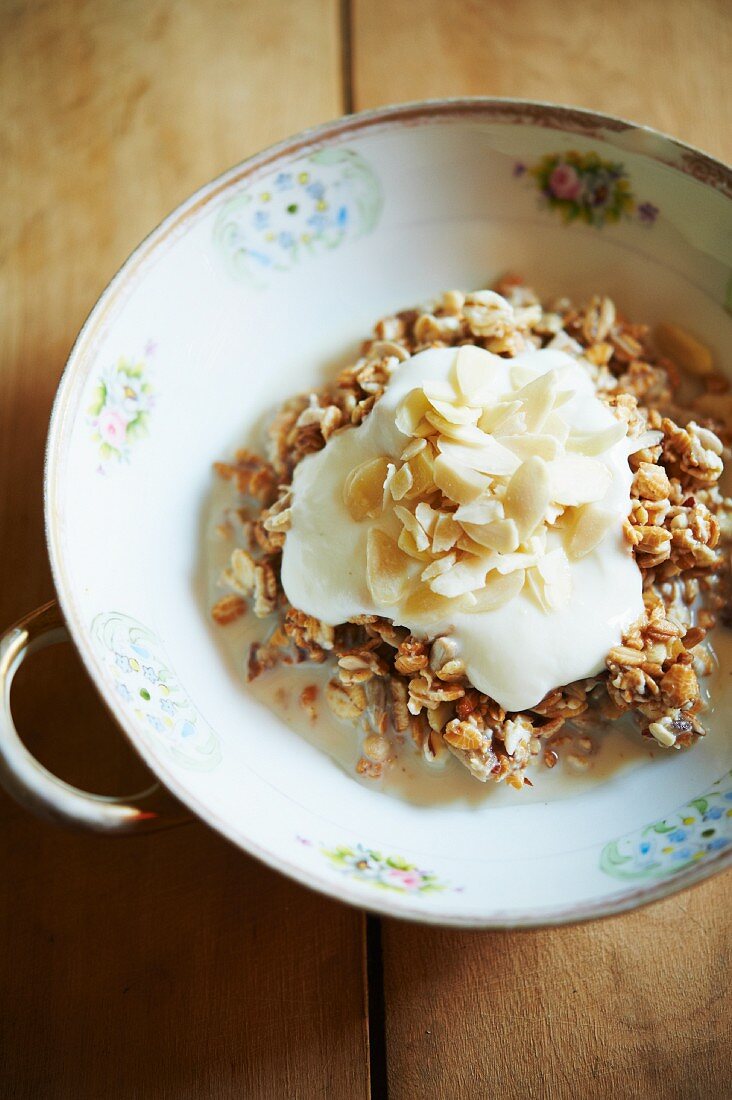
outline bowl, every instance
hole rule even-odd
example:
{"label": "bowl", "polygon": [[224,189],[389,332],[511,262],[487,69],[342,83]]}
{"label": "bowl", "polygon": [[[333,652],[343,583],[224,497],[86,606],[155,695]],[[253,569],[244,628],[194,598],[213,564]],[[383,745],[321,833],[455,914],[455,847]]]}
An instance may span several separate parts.
{"label": "bowl", "polygon": [[170,814],[154,788],[133,799],[105,799],[71,788],[42,768],[19,742],[9,710],[10,681],[20,662],[35,648],[70,636],[107,706],[164,790],[235,844],[283,873],[326,894],[392,916],[456,926],[515,927],[565,923],[627,910],[700,881],[732,863],[732,742],[725,735],[726,699],[719,694],[715,730],[691,752],[662,754],[548,797],[538,775],[532,792],[486,790],[399,797],[364,784],[270,708],[233,672],[210,623],[201,548],[212,484],[211,463],[229,453],[283,398],[319,382],[352,355],[377,318],[453,287],[481,287],[506,270],[520,271],[543,295],[609,293],[628,316],[653,322],[671,319],[701,335],[720,361],[732,334],[732,169],[689,147],[645,127],[577,109],[513,100],[465,99],[408,104],[348,117],[299,135],[251,158],[201,189],[151,233],[104,291],[77,339],[58,391],[48,437],[45,495],[48,546],[58,599],[6,631],[0,650],[4,702],[0,730],[0,775],[16,798],[47,817],[107,832],[152,830]]}

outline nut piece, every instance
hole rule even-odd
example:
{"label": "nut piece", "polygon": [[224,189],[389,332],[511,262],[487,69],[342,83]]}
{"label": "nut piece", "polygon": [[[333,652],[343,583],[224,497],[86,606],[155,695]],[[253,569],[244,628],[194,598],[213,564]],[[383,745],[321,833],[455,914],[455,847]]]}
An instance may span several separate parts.
{"label": "nut piece", "polygon": [[326,699],[332,711],[337,717],[349,719],[356,718],[366,709],[366,695],[363,687],[359,684],[346,685],[335,679],[329,681],[325,689]]}
{"label": "nut piece", "polygon": [[387,606],[397,603],[401,598],[406,588],[408,560],[391,537],[379,528],[373,528],[368,531],[366,558],[366,577],[369,590],[376,603]]}
{"label": "nut piece", "polygon": [[530,536],[545,514],[550,502],[550,480],[548,467],[545,461],[537,456],[533,456],[522,464],[512,477],[507,487],[504,505],[506,513],[515,520],[521,543]]}
{"label": "nut piece", "polygon": [[359,522],[367,518],[374,518],[381,513],[383,500],[383,486],[387,473],[388,459],[380,457],[361,464],[351,471],[344,484],[344,502],[353,521]]}
{"label": "nut piece", "polygon": [[245,600],[241,596],[230,594],[223,597],[216,602],[211,609],[211,614],[214,621],[220,625],[227,625],[235,621],[245,614],[247,606]]}
{"label": "nut piece", "polygon": [[582,558],[596,548],[604,539],[617,519],[612,512],[596,503],[584,505],[578,509],[576,521],[568,543],[567,550],[569,556],[575,559]]}

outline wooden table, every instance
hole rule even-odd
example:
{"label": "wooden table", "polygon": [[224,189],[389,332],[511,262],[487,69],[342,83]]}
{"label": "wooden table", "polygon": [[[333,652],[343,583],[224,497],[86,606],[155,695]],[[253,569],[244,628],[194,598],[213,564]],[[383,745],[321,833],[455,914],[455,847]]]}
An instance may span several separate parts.
{"label": "wooden table", "polygon": [[[146,838],[112,841],[66,833],[38,823],[1,798],[0,1095],[14,1098],[363,1097],[588,1097],[718,1097],[731,1094],[730,874],[635,914],[582,927],[527,933],[461,933],[372,919],[308,892],[252,861],[197,823]],[[367,0],[0,0],[0,622],[4,624],[53,595],[42,535],[41,482],[44,438],[52,397],[73,337],[106,282],[139,239],[194,188],[265,144],[351,109],[430,96],[491,93],[572,102],[648,122],[732,160],[732,13],[726,0],[426,0],[422,3]],[[110,791],[133,787],[141,768],[111,725],[69,649],[43,653],[16,686],[16,707],[29,744],[67,779]]]}

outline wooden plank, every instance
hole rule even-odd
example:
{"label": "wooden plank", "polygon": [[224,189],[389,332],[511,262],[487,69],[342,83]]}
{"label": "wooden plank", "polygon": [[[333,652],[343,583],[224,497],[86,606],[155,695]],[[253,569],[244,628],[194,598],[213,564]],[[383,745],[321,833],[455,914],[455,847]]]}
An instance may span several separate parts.
{"label": "wooden plank", "polygon": [[[732,876],[728,875],[647,910],[598,924],[532,933],[471,934],[384,923],[383,938],[388,1080],[392,1100],[439,1097],[705,1097],[729,1092],[730,1040],[729,940]],[[392,4],[387,0],[355,0],[352,16],[353,88],[355,109],[430,96],[481,94],[547,99],[595,108],[656,125],[726,159],[732,158],[732,109],[724,92],[732,47],[732,18],[724,0],[704,0],[691,6],[680,0],[621,0],[610,7],[595,0],[516,0],[511,5],[478,0],[425,0],[419,6]]]}
{"label": "wooden plank", "polygon": [[387,1007],[387,1060],[391,1100],[411,1098],[535,1097],[700,1098],[730,1094],[730,906],[732,902],[732,876],[727,875],[668,901],[622,917],[573,928],[521,933],[461,933],[384,923],[385,992]]}
{"label": "wooden plank", "polygon": [[732,22],[728,0],[617,0],[611,5],[598,0],[513,0],[510,4],[488,0],[420,0],[420,4],[400,4],[385,0],[353,0],[353,97],[356,110],[392,102],[456,95],[512,96],[579,105],[650,124],[723,158],[732,159],[732,142],[727,91],[732,42]]}
{"label": "wooden plank", "polygon": [[[36,822],[3,797],[0,801],[0,936],[0,1092],[8,1097],[265,1097],[366,1096],[369,1088],[362,916],[301,889],[246,857],[202,826],[190,825],[153,837],[114,842],[66,833]],[[278,13],[264,0],[233,4],[225,0],[100,0],[48,3],[11,1],[0,6],[0,503],[0,623],[6,624],[52,594],[42,532],[41,482],[43,446],[53,393],[74,335],[109,277],[140,238],[193,189],[252,151],[342,110],[337,0],[291,0]],[[70,779],[108,791],[138,788],[141,768],[106,718],[70,649],[40,654],[23,674],[14,697],[21,723],[41,757]]]}

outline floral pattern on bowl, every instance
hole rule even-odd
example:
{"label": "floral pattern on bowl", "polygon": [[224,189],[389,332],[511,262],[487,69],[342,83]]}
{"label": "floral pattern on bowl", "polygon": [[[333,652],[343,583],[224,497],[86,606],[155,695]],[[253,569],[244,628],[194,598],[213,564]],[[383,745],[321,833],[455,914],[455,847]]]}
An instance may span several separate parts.
{"label": "floral pattern on bowl", "polygon": [[[451,888],[432,872],[421,869],[399,856],[386,856],[359,843],[355,847],[341,846],[331,849],[321,845],[320,850],[327,859],[346,876],[366,883],[376,888],[406,894],[421,894],[441,892]],[[312,841],[298,836],[298,841],[305,846],[312,847]]]}
{"label": "floral pattern on bowl", "polygon": [[[93,441],[98,446],[101,472],[111,463],[129,462],[133,444],[147,433],[150,414],[155,404],[155,395],[148,378],[149,372],[145,358],[133,359],[123,357],[105,367],[99,376],[94,391],[93,398],[87,410]],[[145,347],[145,357],[150,358],[154,353],[156,345],[150,340]]]}
{"label": "floral pattern on bowl", "polygon": [[191,769],[210,771],[221,762],[222,755],[218,737],[203,719],[168,663],[162,644],[155,634],[133,618],[119,613],[106,613],[96,616],[92,624],[92,633],[99,651],[112,677],[116,693],[133,712],[143,735],[163,748],[179,764]]}
{"label": "floral pattern on bowl", "polygon": [[659,214],[659,208],[648,200],[637,204],[628,174],[622,163],[604,159],[594,152],[582,153],[571,151],[547,154],[531,167],[519,161],[514,166],[514,176],[519,177],[529,176],[539,188],[543,204],[560,215],[566,224],[578,220],[597,228],[632,217],[647,225],[654,224]]}
{"label": "floral pattern on bowl", "polygon": [[732,844],[732,771],[718,780],[702,795],[690,801],[671,817],[657,821],[606,845],[602,851],[600,863],[601,869],[608,874],[624,880],[662,878],[676,873],[707,858]]}
{"label": "floral pattern on bowl", "polygon": [[370,232],[378,223],[383,203],[380,183],[373,170],[361,156],[350,149],[322,149],[305,158],[300,165],[251,184],[226,204],[216,218],[214,240],[228,271],[233,275],[262,286],[268,273],[288,271],[302,260],[338,247],[345,239],[354,239]]}

